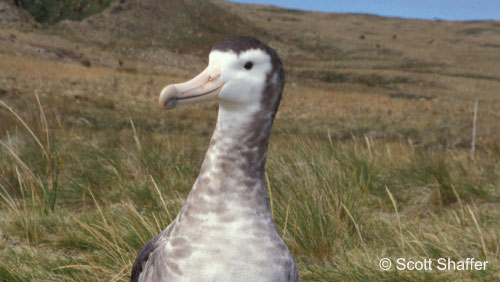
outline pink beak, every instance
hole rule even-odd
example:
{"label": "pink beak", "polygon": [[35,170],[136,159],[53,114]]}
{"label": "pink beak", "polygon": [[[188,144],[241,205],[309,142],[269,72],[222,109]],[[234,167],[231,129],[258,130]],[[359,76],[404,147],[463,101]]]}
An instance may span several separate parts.
{"label": "pink beak", "polygon": [[159,99],[160,108],[171,109],[179,105],[202,102],[202,101],[213,100],[217,99],[220,92],[224,84],[221,78],[221,66],[217,63],[212,63],[198,75],[189,81],[181,83],[169,85],[162,89]]}

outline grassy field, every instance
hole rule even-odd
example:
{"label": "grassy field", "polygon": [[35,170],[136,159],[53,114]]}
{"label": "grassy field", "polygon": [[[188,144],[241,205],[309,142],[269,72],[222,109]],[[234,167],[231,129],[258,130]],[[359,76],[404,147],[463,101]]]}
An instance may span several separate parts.
{"label": "grassy field", "polygon": [[[365,15],[317,14],[259,6],[245,6],[216,1],[206,5],[232,19],[247,33],[257,35],[276,48],[286,64],[287,80],[284,97],[273,129],[267,164],[268,187],[274,219],[299,268],[301,281],[500,281],[500,161],[500,22],[451,22],[406,20]],[[194,23],[193,31],[147,43],[141,33],[126,42],[117,31],[103,29],[102,34],[93,33],[114,15],[108,11],[76,23],[63,22],[54,26],[0,28],[0,281],[127,281],[134,258],[144,243],[173,221],[195,180],[215,124],[217,105],[197,105],[166,112],[158,109],[157,96],[164,85],[185,80],[200,71],[206,63],[206,51],[214,40],[227,34],[223,20],[202,31],[202,24]],[[378,263],[382,258],[414,260],[449,258],[456,261],[471,258],[489,262],[485,271],[415,271],[381,270]],[[123,25],[147,26],[146,4],[128,9]],[[475,98],[479,99],[476,152],[471,153],[472,118]],[[195,1],[173,1],[187,14]],[[183,44],[169,39],[180,40],[190,32],[195,39]],[[94,34],[90,41],[84,41],[85,32]]]}

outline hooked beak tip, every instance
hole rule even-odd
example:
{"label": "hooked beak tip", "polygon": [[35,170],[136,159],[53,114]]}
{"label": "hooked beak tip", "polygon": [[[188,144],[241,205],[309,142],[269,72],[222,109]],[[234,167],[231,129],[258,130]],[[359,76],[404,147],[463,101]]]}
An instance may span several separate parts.
{"label": "hooked beak tip", "polygon": [[161,92],[160,96],[159,97],[159,104],[161,108],[166,109],[172,109],[176,107],[177,105],[177,99],[176,99],[179,93],[179,91],[175,85],[169,85],[164,88]]}
{"label": "hooked beak tip", "polygon": [[176,107],[177,105],[177,99],[173,98],[172,97],[169,101],[168,99],[166,106],[163,107],[166,109],[172,109]]}

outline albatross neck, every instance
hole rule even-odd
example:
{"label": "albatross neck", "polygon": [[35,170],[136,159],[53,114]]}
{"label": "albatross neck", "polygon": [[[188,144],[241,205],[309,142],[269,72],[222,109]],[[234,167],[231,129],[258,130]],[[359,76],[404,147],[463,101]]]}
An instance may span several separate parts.
{"label": "albatross neck", "polygon": [[[271,114],[267,114],[259,109],[248,109],[236,111],[232,108],[220,105],[217,122],[205,160],[211,157],[216,157],[220,165],[228,161],[237,165],[233,170],[236,172],[244,172],[248,177],[255,176],[255,173],[263,174],[264,172],[270,134],[273,118]],[[232,175],[231,171],[227,171],[226,178]]]}
{"label": "albatross neck", "polygon": [[[220,105],[219,110],[217,124],[199,174],[188,198],[188,202],[196,201],[208,203],[208,205],[198,204],[199,209],[207,208],[205,212],[213,211],[214,206],[225,207],[235,206],[252,208],[260,215],[270,213],[269,204],[265,182],[265,166],[270,132],[273,120],[272,114],[268,114],[259,109],[237,110]],[[221,209],[220,214],[225,213]]]}

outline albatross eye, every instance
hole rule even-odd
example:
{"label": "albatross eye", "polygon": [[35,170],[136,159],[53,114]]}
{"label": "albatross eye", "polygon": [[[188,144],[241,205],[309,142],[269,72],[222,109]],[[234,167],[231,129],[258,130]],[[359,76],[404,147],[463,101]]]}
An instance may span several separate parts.
{"label": "albatross eye", "polygon": [[253,65],[253,63],[249,61],[244,65],[244,68],[248,70],[252,69]]}

